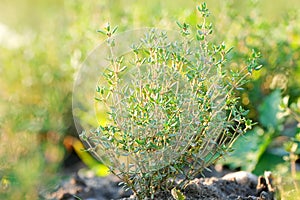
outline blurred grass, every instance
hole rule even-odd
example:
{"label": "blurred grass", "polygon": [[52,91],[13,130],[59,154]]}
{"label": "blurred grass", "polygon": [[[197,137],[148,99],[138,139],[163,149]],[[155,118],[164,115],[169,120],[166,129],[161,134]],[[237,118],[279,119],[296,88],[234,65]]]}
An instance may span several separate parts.
{"label": "blurred grass", "polygon": [[[176,29],[175,20],[196,24],[197,19],[195,15],[195,7],[200,1],[175,1],[167,0],[163,1],[155,0],[150,1],[122,0],[85,1],[79,0],[46,0],[42,1],[34,0],[1,0],[0,7],[0,137],[0,197],[7,199],[37,199],[39,189],[56,177],[56,173],[64,155],[64,149],[62,143],[65,134],[76,134],[72,128],[71,106],[72,84],[77,71],[90,50],[104,39],[95,32],[108,21],[113,25],[118,25],[120,31],[142,27],[155,26],[161,28]],[[256,1],[241,1],[235,0],[227,1],[232,5],[230,9],[226,8],[224,1],[218,0],[208,0],[208,5],[214,16],[215,26],[219,27],[215,39],[219,41],[225,40],[230,45],[236,45],[240,52],[246,47],[234,40],[234,35],[241,38],[246,35],[258,30],[249,30],[238,21],[234,23],[223,15],[245,16],[253,14],[249,5]],[[276,29],[274,35],[265,35],[267,44],[265,55],[270,61],[279,55],[267,51],[273,48],[285,47],[289,52],[291,47],[295,48],[299,46],[299,32],[290,33],[294,26],[281,25]],[[257,7],[261,14],[262,21],[271,22],[279,22],[288,10],[298,8],[300,4],[297,0],[284,1],[279,0],[274,3],[270,0],[266,0],[257,2]],[[282,46],[275,46],[273,39],[284,38],[289,34],[291,38],[292,45]],[[248,37],[250,43],[254,42],[260,48],[265,46],[255,39]],[[259,92],[261,85],[270,83],[260,81],[253,92]],[[276,71],[276,63],[266,62],[272,69]],[[300,80],[294,78],[292,87],[296,87]],[[257,78],[268,75],[269,71],[264,71]],[[268,29],[267,25],[260,30],[260,34],[266,34],[262,31]],[[267,30],[272,32],[272,26]],[[269,52],[273,57],[268,57]],[[295,65],[299,66],[299,61]]]}

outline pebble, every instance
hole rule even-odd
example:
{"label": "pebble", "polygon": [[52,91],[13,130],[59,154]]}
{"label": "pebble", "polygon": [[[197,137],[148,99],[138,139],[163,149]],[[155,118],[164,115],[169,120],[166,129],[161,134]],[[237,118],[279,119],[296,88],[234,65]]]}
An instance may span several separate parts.
{"label": "pebble", "polygon": [[222,179],[227,180],[234,180],[238,183],[244,185],[257,185],[257,181],[258,177],[255,175],[251,173],[244,171],[238,171],[240,172],[235,172],[227,174],[226,175],[222,177]]}

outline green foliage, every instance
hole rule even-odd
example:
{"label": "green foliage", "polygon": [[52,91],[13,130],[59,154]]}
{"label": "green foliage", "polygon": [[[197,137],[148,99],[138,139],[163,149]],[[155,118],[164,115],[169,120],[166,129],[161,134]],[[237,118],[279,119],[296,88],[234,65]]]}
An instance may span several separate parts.
{"label": "green foliage", "polygon": [[[268,20],[263,17],[266,13],[264,8],[261,7],[261,2],[255,1],[249,2],[248,11],[243,15],[239,15],[231,9],[236,5],[231,1],[226,4],[219,17],[224,19],[223,29],[216,28],[216,32],[229,33],[227,34],[218,34],[228,43],[239,48],[231,54],[234,65],[239,65],[239,62],[245,59],[249,49],[259,49],[261,53],[262,57],[259,61],[265,67],[254,75],[254,80],[246,85],[246,89],[241,92],[241,101],[244,106],[250,110],[249,117],[254,121],[258,121],[258,127],[239,138],[232,148],[237,149],[232,153],[232,157],[226,160],[227,164],[233,167],[240,167],[245,170],[253,171],[254,173],[261,174],[265,170],[273,170],[278,176],[287,177],[286,180],[293,180],[290,173],[294,164],[290,161],[295,159],[298,149],[294,143],[299,132],[299,114],[296,110],[300,92],[299,89],[299,71],[300,67],[299,62],[300,51],[299,46],[299,33],[300,29],[299,24],[295,22],[299,20],[299,12],[295,10],[291,9],[277,16],[277,20]],[[240,157],[245,157],[247,162],[240,162]],[[234,35],[231,33],[242,31],[242,34]],[[291,151],[293,145],[297,150]]]}
{"label": "green foliage", "polygon": [[252,130],[246,133],[245,135],[238,138],[237,139],[233,146],[234,151],[233,152],[230,157],[226,158],[224,162],[228,164],[231,168],[237,168],[241,167],[243,171],[244,170],[249,171],[253,171],[256,167],[262,155],[263,155],[271,141],[271,135],[273,135],[269,133],[265,133],[263,129],[257,127]]}
{"label": "green foliage", "polygon": [[281,95],[279,90],[273,91],[270,95],[265,98],[263,103],[260,105],[259,110],[260,114],[259,117],[260,124],[268,129],[275,129],[278,123],[278,118],[277,116],[279,112],[279,106],[281,99]]}
{"label": "green foliage", "polygon": [[[173,42],[167,33],[152,28],[137,44],[132,44],[132,54],[117,56],[114,51],[118,47],[108,24],[104,31],[98,31],[108,37],[107,44],[110,50],[107,58],[110,62],[110,66],[104,71],[100,80],[101,85],[97,87],[96,101],[106,106],[109,116],[109,122],[92,131],[84,131],[80,136],[89,146],[89,150],[105,162],[109,163],[110,170],[124,181],[125,185],[133,190],[139,199],[149,197],[153,198],[156,192],[162,190],[169,190],[175,187],[182,189],[188,181],[192,179],[208,166],[227,153],[238,135],[243,133],[253,125],[251,121],[245,118],[248,112],[239,106],[239,99],[235,94],[247,81],[246,77],[261,67],[256,61],[260,54],[254,50],[247,63],[239,69],[228,69],[228,55],[231,49],[227,49],[224,43],[218,45],[211,43],[209,38],[212,33],[212,24],[207,22],[209,12],[205,3],[197,8],[204,21],[196,26],[196,30],[192,30],[188,24],[177,22],[181,33]],[[184,175],[185,179],[176,184],[175,179],[179,174]],[[105,151],[106,157],[101,157]]]}
{"label": "green foliage", "polygon": [[[95,33],[108,19],[114,24],[119,24],[118,31],[144,27],[154,27],[172,29],[177,25],[172,22],[176,20],[187,22],[185,26],[196,23],[197,17],[193,1],[179,0],[175,2],[170,0],[154,0],[150,1],[120,0],[87,1],[69,0],[62,1],[56,0],[28,1],[13,0],[1,2],[0,23],[0,137],[0,199],[38,199],[38,191],[45,186],[54,178],[63,156],[62,140],[65,134],[76,134],[74,129],[69,128],[72,122],[71,105],[71,97],[73,78],[81,63],[89,51],[104,37]],[[295,120],[299,118],[299,90],[300,80],[299,49],[300,45],[298,0],[279,1],[275,4],[269,0],[264,1],[210,0],[210,9],[214,14],[208,20],[219,26],[214,27],[210,40],[222,41],[235,48],[226,55],[226,59],[230,60],[230,68],[236,68],[247,59],[251,49],[259,49],[262,55],[258,62],[265,67],[253,75],[254,81],[249,82],[243,91],[239,88],[242,105],[250,110],[249,115],[253,121],[259,121],[260,116],[259,105],[263,105],[264,99],[271,95],[274,90],[280,89],[283,100],[289,96],[285,109],[289,116],[285,116],[284,120],[277,120],[278,124],[275,133],[265,127],[258,128],[245,135],[246,141],[257,140],[254,132],[260,134],[263,128],[263,135],[258,138],[269,138],[268,134],[275,141],[283,136],[293,143],[297,141],[299,129]],[[275,160],[284,156],[289,160],[289,148],[285,149],[284,154],[274,151],[272,143],[261,156],[262,147],[256,154],[259,158],[255,171],[260,174],[261,169],[269,168]],[[275,166],[277,171],[286,176],[290,161]],[[107,121],[103,114],[102,121]],[[267,165],[261,164],[267,160]],[[289,141],[286,147],[291,146]],[[194,30],[189,33],[194,34]]]}

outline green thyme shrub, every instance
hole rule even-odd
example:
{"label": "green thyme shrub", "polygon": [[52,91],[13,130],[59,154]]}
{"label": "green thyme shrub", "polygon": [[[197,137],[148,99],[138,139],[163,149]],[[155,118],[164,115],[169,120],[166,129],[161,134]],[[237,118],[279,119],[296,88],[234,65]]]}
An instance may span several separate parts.
{"label": "green thyme shrub", "polygon": [[[260,68],[256,61],[260,54],[254,51],[246,64],[235,69],[227,67],[228,55],[232,48],[226,48],[225,44],[214,44],[210,42],[210,36],[213,32],[212,24],[208,22],[209,12],[205,3],[197,8],[204,21],[196,26],[195,30],[185,23],[177,22],[181,33],[172,41],[167,32],[155,29],[149,30],[139,42],[131,45],[132,51],[119,57],[115,52],[118,44],[114,39],[115,28],[111,28],[109,24],[105,30],[100,32],[108,36],[107,42],[110,52],[107,58],[110,64],[101,75],[95,99],[97,104],[105,105],[109,116],[109,121],[104,125],[99,126],[96,130],[82,133],[81,137],[88,145],[91,152],[99,157],[105,163],[109,165],[111,172],[122,179],[126,187],[131,188],[139,200],[147,197],[154,198],[155,193],[162,190],[170,190],[176,187],[180,189],[184,188],[185,184],[222,156],[228,152],[236,137],[251,128],[252,122],[244,117],[248,112],[239,106],[239,99],[236,95],[236,91],[242,89],[242,85],[247,82],[246,77],[254,71]],[[178,175],[185,177],[179,181],[175,181]],[[104,151],[106,157],[102,157]]]}

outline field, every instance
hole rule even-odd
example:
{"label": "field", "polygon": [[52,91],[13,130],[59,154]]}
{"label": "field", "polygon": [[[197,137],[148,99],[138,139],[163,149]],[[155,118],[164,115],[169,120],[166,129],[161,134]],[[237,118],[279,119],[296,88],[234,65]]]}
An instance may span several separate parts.
{"label": "field", "polygon": [[[177,21],[195,25],[200,19],[196,7],[202,2],[194,1],[164,1],[154,0],[150,1],[122,0],[85,1],[75,0],[51,0],[39,1],[35,0],[17,1],[1,0],[0,7],[0,151],[0,195],[5,199],[39,199],[39,192],[55,185],[60,177],[62,164],[69,153],[66,143],[67,139],[79,137],[73,123],[72,108],[72,98],[73,84],[82,62],[96,46],[104,42],[106,37],[97,31],[104,28],[108,21],[113,26],[118,26],[117,33],[147,27],[154,27],[171,30],[178,30]],[[263,65],[262,69],[254,73],[244,90],[239,91],[242,106],[250,110],[248,116],[257,124],[243,136],[238,139],[234,145],[235,151],[221,163],[233,169],[241,169],[260,175],[267,169],[274,173],[282,199],[291,199],[298,191],[300,179],[298,155],[300,151],[300,13],[300,3],[296,0],[285,1],[281,0],[274,1],[268,0],[257,1],[253,0],[240,1],[236,0],[223,1],[219,0],[207,0],[207,5],[210,10],[213,29],[211,40],[217,43],[225,43],[227,47],[234,47],[230,55],[230,64],[234,69],[247,60],[253,49],[262,53],[258,62]],[[83,155],[82,161],[88,162],[87,155]]]}

